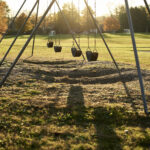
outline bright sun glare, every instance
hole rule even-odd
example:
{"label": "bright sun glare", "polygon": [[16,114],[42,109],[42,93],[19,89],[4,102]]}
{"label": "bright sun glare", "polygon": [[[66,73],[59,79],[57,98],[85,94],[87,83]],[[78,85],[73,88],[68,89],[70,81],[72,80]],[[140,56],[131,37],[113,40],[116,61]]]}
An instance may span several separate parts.
{"label": "bright sun glare", "polygon": [[[120,5],[124,5],[124,0],[97,0],[97,15],[99,16],[108,15],[112,12],[113,12],[116,7]],[[14,15],[17,11],[21,5],[24,0],[5,0],[9,6],[9,7],[11,10],[11,15]],[[51,2],[51,0],[39,0],[41,1],[40,6],[40,14],[42,14],[46,8],[49,2]],[[23,11],[27,11],[31,9],[31,8],[35,2],[37,0],[27,0],[26,6],[24,7]],[[143,5],[143,0],[129,0],[129,2],[130,6],[134,6]],[[58,0],[61,6],[63,6],[63,3],[68,2],[72,2],[72,0]],[[82,10],[85,7],[84,0],[80,0],[80,6]],[[94,0],[89,0],[89,4],[93,9],[94,5]],[[77,6],[78,2],[78,0],[74,0],[75,5]],[[148,0],[148,3],[150,3],[150,0]]]}

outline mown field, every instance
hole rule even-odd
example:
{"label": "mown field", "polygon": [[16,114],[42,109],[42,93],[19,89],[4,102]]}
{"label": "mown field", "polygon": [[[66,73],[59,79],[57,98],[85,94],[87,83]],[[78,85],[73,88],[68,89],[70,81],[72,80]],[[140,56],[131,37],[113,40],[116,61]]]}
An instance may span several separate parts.
{"label": "mown field", "polygon": [[[30,58],[32,42],[29,45],[16,66],[5,84],[0,90],[0,150],[39,150],[121,150],[119,149],[128,150],[132,149],[139,150],[150,150],[150,117],[144,114],[138,79],[130,36],[125,34],[105,34],[106,40],[122,72],[122,80],[118,75],[117,71],[108,54],[103,43],[98,36],[97,41],[99,56],[98,62],[83,62],[82,58],[73,58],[70,52],[70,48],[72,45],[72,41],[69,35],[61,35],[61,43],[63,47],[62,53],[58,54],[54,53],[53,49],[46,48],[47,36],[37,36],[34,56]],[[150,109],[150,41],[150,34],[136,34],[136,38],[142,70],[146,92],[146,98]],[[9,67],[26,40],[28,36],[20,36],[4,64],[0,68],[0,80],[4,76]],[[0,60],[9,46],[14,37],[9,36],[0,44]],[[85,55],[87,45],[87,40],[85,36],[81,36],[81,47]],[[129,90],[129,96],[123,85],[123,81]],[[90,44],[93,48],[94,41],[92,36]]]}
{"label": "mown field", "polygon": [[[135,65],[135,61],[133,51],[131,40],[130,36],[126,34],[104,34],[105,38],[117,62],[131,64]],[[73,59],[71,54],[70,52],[70,48],[72,45],[72,40],[70,35],[61,35],[61,44],[63,47],[63,53],[62,53],[55,55],[54,51],[51,49],[47,49],[46,46],[48,36],[37,36],[35,51],[34,57],[39,57],[45,59],[53,58],[56,59],[62,59],[66,60],[67,59],[78,60],[82,60],[82,57],[78,59],[77,58]],[[136,40],[139,53],[140,61],[143,69],[150,69],[149,65],[150,45],[149,38],[150,40],[150,34],[136,34]],[[111,59],[100,37],[97,37],[97,50],[99,53],[99,60],[104,61],[111,61]],[[8,60],[14,58],[18,53],[22,47],[22,46],[25,42],[28,36],[20,36],[20,37],[13,48],[9,56],[8,55]],[[11,35],[1,44],[0,57],[2,57],[4,53],[5,53],[13,39]],[[81,43],[82,51],[85,52],[87,48],[87,40],[86,36],[82,36],[81,39]],[[29,55],[30,57],[31,51],[32,41],[31,41],[23,56],[22,57],[23,59],[28,57]],[[94,41],[93,37],[91,37],[90,42],[90,46],[93,51]]]}

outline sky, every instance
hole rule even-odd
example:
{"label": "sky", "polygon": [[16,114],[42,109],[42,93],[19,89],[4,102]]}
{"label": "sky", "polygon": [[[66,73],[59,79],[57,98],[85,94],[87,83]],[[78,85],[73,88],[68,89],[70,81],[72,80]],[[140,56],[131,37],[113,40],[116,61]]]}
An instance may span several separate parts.
{"label": "sky", "polygon": [[[116,7],[120,5],[124,5],[124,0],[97,0],[97,16],[109,15]],[[10,14],[12,16],[14,16],[17,11],[23,2],[25,0],[3,0],[6,1],[11,11]],[[40,4],[40,15],[42,14],[48,5],[51,1],[52,0],[39,0],[41,1]],[[27,0],[27,1],[22,11],[24,11],[26,12],[32,8],[36,0]],[[140,6],[140,5],[144,6],[144,4],[143,0],[129,0],[129,5],[132,6]],[[85,7],[84,0],[80,0],[80,8],[83,9]],[[73,0],[57,0],[59,1],[61,6],[63,6],[63,3],[71,1],[70,2]],[[92,7],[94,7],[94,0],[89,0],[89,5]],[[74,0],[74,2],[76,5],[78,4],[78,0]],[[148,0],[147,1],[150,5],[150,0]]]}

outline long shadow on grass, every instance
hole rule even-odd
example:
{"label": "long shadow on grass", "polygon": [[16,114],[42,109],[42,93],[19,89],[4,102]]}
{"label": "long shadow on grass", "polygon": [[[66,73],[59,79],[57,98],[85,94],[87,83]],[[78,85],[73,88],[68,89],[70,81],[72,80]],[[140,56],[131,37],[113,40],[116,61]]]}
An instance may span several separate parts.
{"label": "long shadow on grass", "polygon": [[149,38],[150,34],[145,34],[147,33],[141,34],[143,33],[139,34],[136,34],[136,38],[147,39]]}
{"label": "long shadow on grass", "polygon": [[[43,69],[35,70],[35,71],[32,69],[23,70],[31,73],[32,78],[36,78],[36,79],[44,81],[48,83],[54,83],[52,82],[58,83],[77,84],[81,83],[85,85],[92,84],[113,84],[124,81],[123,82],[125,83],[130,82],[137,80],[138,77],[136,72],[135,70],[130,68],[124,69],[122,69],[123,74],[122,76],[122,80],[118,75],[116,69],[110,68],[112,67],[106,68],[100,67],[93,70],[93,68],[83,69],[75,69],[75,70],[71,68],[72,69],[65,69],[64,70],[63,65],[61,69],[54,69],[49,66],[49,71],[46,70],[48,69]],[[32,63],[40,64],[44,64],[57,65],[61,64],[62,65],[63,63],[69,65],[70,61],[64,62],[65,61],[43,62],[36,62],[36,61]],[[133,108],[136,112],[136,108],[134,106],[133,99],[129,96],[130,97],[126,97],[126,99],[132,103]],[[31,63],[30,60],[29,63]]]}
{"label": "long shadow on grass", "polygon": [[[30,63],[42,65],[44,64],[48,65],[52,65],[47,67],[49,68],[36,70],[27,69],[23,70],[31,73],[32,78],[36,78],[36,79],[44,81],[48,83],[54,83],[52,82],[59,83],[76,84],[81,83],[86,85],[91,84],[114,84],[122,81],[125,83],[134,81],[138,79],[137,73],[136,70],[129,68],[124,68],[120,70],[123,72],[122,79],[118,76],[116,69],[110,67],[104,68],[105,67],[94,68],[94,71],[93,68],[82,69],[75,69],[74,71],[74,68],[67,69],[62,67],[65,67],[62,65],[66,64],[66,66],[70,66],[75,61],[41,61],[41,62],[34,60],[36,61],[26,61],[26,63]],[[123,99],[127,99],[127,101],[125,102],[131,103],[134,110],[136,111],[136,109],[134,105],[134,99],[129,96]],[[50,68],[54,66],[55,68]],[[145,72],[143,75],[145,76]],[[113,99],[110,100],[113,101]]]}
{"label": "long shadow on grass", "polygon": [[[94,64],[99,64],[99,68],[98,66],[93,68],[86,68],[88,69],[78,68],[77,70],[77,66],[76,61],[71,60],[65,61],[56,60],[52,61],[46,61],[28,60],[24,60],[24,63],[30,64],[45,65],[45,68],[47,65],[51,65],[47,67],[49,68],[50,72],[51,70],[55,73],[56,69],[60,69],[59,68],[63,69],[64,75],[67,75],[72,78],[80,77],[84,76],[85,77],[94,77],[107,75],[112,74],[118,73],[118,71],[116,70],[111,62],[98,62]],[[123,73],[129,71],[135,72],[137,70],[130,68],[122,68],[119,70]],[[64,65],[68,65],[70,67],[66,67],[69,68],[76,69],[75,71],[71,70],[65,70],[66,66],[64,68]],[[45,71],[41,69],[37,70],[42,73],[42,70],[44,74],[49,74],[49,71]],[[63,70],[59,70],[60,74],[60,76],[62,76],[61,71]],[[52,74],[52,75],[56,75],[54,74]],[[58,75],[59,77],[59,74]]]}
{"label": "long shadow on grass", "polygon": [[[57,77],[58,78],[54,81],[59,83],[62,82],[72,84],[80,83],[87,84],[106,84],[120,82],[121,80],[117,73],[118,73],[116,69],[109,67],[100,67],[93,70],[93,68],[83,69],[75,69],[76,66],[72,64],[74,62],[72,61],[46,61],[42,62],[32,61],[24,61],[27,63],[31,63],[35,64],[44,65],[42,64],[51,65],[46,70],[44,69],[40,69],[35,71],[30,69],[25,69],[24,71],[30,72],[36,75],[36,76],[38,75],[40,77],[44,75],[45,76],[43,80],[47,81],[46,77],[47,78],[53,78]],[[137,74],[135,70],[129,68],[127,69],[122,69],[121,71],[123,72],[122,79],[124,82],[128,82],[133,81],[137,79]],[[63,69],[65,63],[68,66],[72,65],[70,66],[72,67]],[[82,79],[81,81],[81,78],[89,78],[87,79]],[[52,68],[55,66],[57,68]],[[50,71],[47,71],[48,70]]]}
{"label": "long shadow on grass", "polygon": [[[149,147],[149,142],[150,136],[145,129],[149,128],[150,122],[150,118],[129,112],[125,108],[117,107],[111,107],[113,108],[103,106],[93,107],[85,107],[85,103],[82,86],[71,86],[68,96],[67,101],[67,108],[62,108],[56,107],[57,100],[52,103],[48,104],[42,101],[43,105],[37,104],[33,101],[30,104],[28,101],[24,103],[17,101],[4,98],[0,100],[1,104],[0,107],[4,109],[0,109],[1,114],[0,119],[1,120],[0,127],[0,132],[6,136],[6,138],[1,139],[0,146],[1,148],[8,149],[7,145],[8,146],[15,147],[23,149],[42,149],[41,146],[49,147],[48,142],[52,141],[57,143],[57,144],[61,141],[65,141],[67,148],[62,146],[58,149],[71,149],[72,145],[77,145],[77,149],[88,149],[90,150],[95,149],[93,143],[96,142],[97,144],[97,150],[106,149],[110,150],[122,149],[122,145],[126,142],[126,137],[130,137],[130,133],[124,133],[124,127],[136,127],[143,128],[144,132],[143,136],[137,139],[133,138],[134,142],[136,146]],[[116,128],[119,128],[121,132],[121,136],[116,135]],[[43,142],[40,140],[44,137],[50,140]],[[93,124],[97,132],[94,133],[94,131],[90,132],[93,129],[92,126]],[[54,125],[54,130],[53,128],[49,129],[49,124]],[[67,126],[69,126],[69,130],[62,130]],[[56,127],[61,127],[62,131],[58,131]],[[40,130],[32,130],[36,127]],[[130,131],[133,132],[132,137],[134,136],[134,131]],[[73,128],[75,125],[75,131]],[[72,143],[69,143],[71,139]],[[59,93],[59,89],[57,92]],[[15,138],[18,137],[18,139]]]}
{"label": "long shadow on grass", "polygon": [[[65,120],[65,124],[74,125],[75,125],[80,128],[80,127],[87,132],[88,132],[91,137],[90,138],[97,142],[97,150],[104,149],[112,149],[110,150],[122,149],[122,144],[124,140],[119,136],[116,133],[116,128],[123,126],[123,125],[136,127],[137,126],[142,127],[143,129],[148,127],[150,122],[149,118],[130,113],[125,108],[117,107],[112,108],[108,107],[100,107],[92,108],[94,107],[86,108],[85,105],[83,91],[82,87],[80,86],[71,86],[68,97],[67,102],[67,107],[65,111],[67,114],[69,113],[71,117],[70,118]],[[149,135],[145,130],[145,137],[137,139],[137,145],[141,145],[144,147],[148,147],[149,145],[148,143]],[[91,148],[90,146],[84,147],[85,144],[82,143],[91,142],[91,143],[88,144],[92,144],[92,142],[93,141],[89,141],[84,137],[80,137],[82,142],[78,148],[87,149],[92,149],[92,145]],[[90,133],[90,127],[93,123],[94,124],[96,131],[96,133],[92,135]]]}
{"label": "long shadow on grass", "polygon": [[[137,74],[133,73],[129,73],[131,72],[122,75],[122,79],[116,74],[116,70],[114,69],[101,69],[101,72],[93,73],[95,72],[81,70],[79,71],[74,71],[76,72],[65,70],[53,70],[49,71],[43,70],[38,70],[34,72],[31,72],[34,70],[29,70],[27,71],[31,73],[32,78],[36,78],[35,77],[39,80],[49,81],[49,79],[52,79],[51,82],[61,83],[76,84],[81,83],[86,85],[89,84],[110,84],[120,82],[123,80],[125,82],[129,82],[137,80]],[[58,78],[55,78],[56,77]]]}
{"label": "long shadow on grass", "polygon": [[[121,149],[121,140],[116,134],[113,127],[113,125],[116,122],[108,123],[107,118],[103,118],[107,116],[105,115],[110,113],[104,108],[95,108],[93,112],[94,113],[89,115],[93,116],[93,120],[91,120],[89,119],[87,114],[88,114],[90,109],[86,109],[84,102],[83,90],[81,86],[71,86],[69,93],[69,95],[67,101],[67,108],[71,113],[74,120],[75,125],[79,127],[81,126],[84,129],[89,129],[88,128],[91,123],[94,124],[94,125],[96,129],[96,133],[93,137],[97,142],[97,150],[102,149]],[[87,148],[92,149],[93,144],[91,147],[83,147],[85,146],[81,144],[78,148],[89,149]],[[90,131],[88,130],[87,130],[89,133],[90,136]],[[82,137],[83,139],[85,138],[83,137]]]}
{"label": "long shadow on grass", "polygon": [[57,60],[53,61],[38,61],[34,60],[36,61],[32,60],[24,60],[24,63],[35,64],[39,65],[37,64],[41,65],[39,64],[44,65],[59,65],[64,64],[62,65],[67,64],[74,62],[75,61],[70,60],[66,61],[58,61],[60,60],[56,61]]}

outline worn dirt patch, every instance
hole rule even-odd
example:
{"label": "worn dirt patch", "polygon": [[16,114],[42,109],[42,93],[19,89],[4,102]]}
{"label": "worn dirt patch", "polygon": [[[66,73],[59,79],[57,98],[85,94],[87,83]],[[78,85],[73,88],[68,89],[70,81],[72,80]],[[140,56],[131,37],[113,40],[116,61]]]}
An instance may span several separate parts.
{"label": "worn dirt patch", "polygon": [[[23,93],[27,93],[24,95],[34,95],[36,98],[36,102],[46,96],[50,99],[51,97],[57,99],[57,103],[60,106],[65,106],[65,102],[68,96],[69,89],[73,86],[80,86],[83,90],[85,105],[94,105],[108,103],[106,104],[113,103],[122,103],[130,105],[137,102],[136,108],[142,110],[142,103],[136,68],[130,65],[119,64],[122,74],[122,79],[120,78],[116,69],[113,63],[109,62],[99,62],[83,63],[79,61],[73,61],[69,60],[67,61],[55,60],[51,61],[35,60],[26,60],[17,64],[4,86],[1,90],[1,97],[9,96],[14,98],[14,95],[22,95]],[[150,88],[149,84],[150,80],[150,72],[143,69],[143,74],[147,97],[149,97]],[[2,67],[0,69],[0,75],[1,79],[7,70],[10,65],[11,64],[7,63]],[[122,80],[126,84],[131,95],[131,97],[126,96],[126,92],[122,83]],[[38,92],[34,92],[35,89]],[[76,95],[78,95],[78,89]]]}

